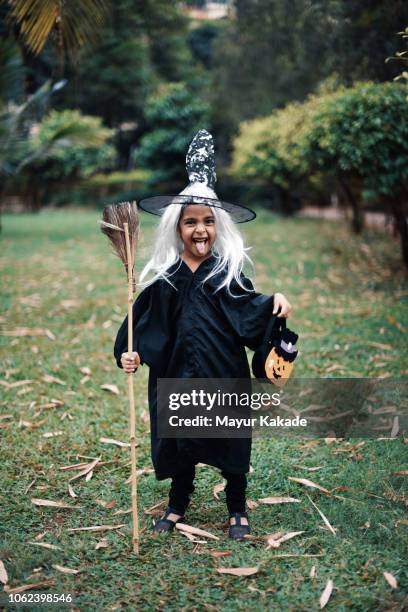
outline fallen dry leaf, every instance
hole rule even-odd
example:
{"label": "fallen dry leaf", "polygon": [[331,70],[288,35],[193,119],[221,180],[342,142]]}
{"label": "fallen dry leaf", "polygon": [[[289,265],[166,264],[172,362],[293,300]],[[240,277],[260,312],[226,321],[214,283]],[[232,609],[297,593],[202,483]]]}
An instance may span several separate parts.
{"label": "fallen dry leaf", "polygon": [[116,395],[119,395],[120,393],[119,389],[118,389],[117,385],[113,384],[104,384],[99,387],[102,389],[108,391]]}
{"label": "fallen dry leaf", "polygon": [[96,551],[97,550],[101,548],[105,548],[109,547],[109,544],[107,539],[106,538],[102,538],[95,546]]}
{"label": "fallen dry leaf", "polygon": [[33,542],[29,541],[28,544],[29,544],[42,547],[43,548],[54,550],[62,550],[62,548],[56,545],[51,544],[43,542]]}
{"label": "fallen dry leaf", "polygon": [[118,515],[129,514],[132,512],[132,508],[128,508],[130,509],[120,509],[113,513],[112,516]]}
{"label": "fallen dry leaf", "polygon": [[57,430],[59,431],[50,432],[46,432],[43,434],[41,435],[45,438],[49,438],[54,437],[61,435],[62,435],[65,433],[61,430]]}
{"label": "fallen dry leaf", "polygon": [[60,467],[59,469],[64,471],[73,470],[80,470],[89,465],[89,461],[88,463],[81,463],[64,466]]}
{"label": "fallen dry leaf", "polygon": [[267,538],[267,542],[268,544],[267,549],[271,548],[275,548],[279,547],[282,543],[295,537],[301,534],[305,533],[305,531],[298,531],[296,532],[289,532],[285,534],[284,534],[277,538],[272,536],[274,535],[273,534]]}
{"label": "fallen dry leaf", "polygon": [[164,507],[167,503],[168,500],[166,499],[163,500],[153,506],[149,508],[144,510],[144,514],[151,515],[157,514],[160,510],[158,510]]}
{"label": "fallen dry leaf", "polygon": [[302,484],[306,486],[320,490],[330,495],[331,495],[330,491],[318,484],[308,479],[303,478],[289,477],[288,476],[288,480]]}
{"label": "fallen dry leaf", "polygon": [[97,499],[96,502],[99,505],[107,509],[109,509],[113,508],[116,504],[116,500],[107,501],[99,499]]}
{"label": "fallen dry leaf", "polygon": [[384,577],[389,585],[393,588],[397,588],[397,581],[396,579],[391,573],[387,572],[383,572]]}
{"label": "fallen dry leaf", "polygon": [[58,378],[48,374],[45,374],[42,378],[43,381],[51,384],[55,383],[56,384],[62,385],[66,385],[66,382]]}
{"label": "fallen dry leaf", "polygon": [[63,508],[73,509],[82,508],[82,506],[73,506],[66,503],[62,501],[56,501],[48,500],[37,498],[31,498],[31,502],[35,505],[40,506],[50,507]]}
{"label": "fallen dry leaf", "polygon": [[86,367],[81,367],[80,370],[81,373],[87,376],[90,376],[91,374],[91,370],[90,368],[85,366]]}
{"label": "fallen dry leaf", "polygon": [[60,572],[64,574],[77,574],[81,571],[80,570],[68,568],[57,564],[53,564],[52,566]]}
{"label": "fallen dry leaf", "polygon": [[90,471],[86,474],[85,481],[88,482],[90,481],[93,475],[93,470]]}
{"label": "fallen dry leaf", "polygon": [[216,484],[213,488],[213,495],[216,500],[220,500],[219,495],[220,492],[224,491],[226,484],[226,482],[224,481],[221,483]]}
{"label": "fallen dry leaf", "polygon": [[408,475],[408,470],[401,470],[393,473],[395,474],[393,475],[399,476]]}
{"label": "fallen dry leaf", "polygon": [[328,529],[334,534],[332,535],[336,535],[336,529],[331,525],[326,517],[323,513],[311,499],[309,495],[307,495],[308,498],[310,502],[315,508],[316,509],[323,520]]}
{"label": "fallen dry leaf", "polygon": [[325,607],[329,600],[331,596],[333,589],[333,580],[329,579],[324,590],[321,595],[319,600],[321,609]]}
{"label": "fallen dry leaf", "polygon": [[68,488],[69,494],[72,498],[77,498],[78,496],[74,491],[71,485],[72,484],[68,484]]}
{"label": "fallen dry leaf", "polygon": [[7,386],[9,389],[30,384],[34,382],[33,380],[19,380],[21,381],[16,381],[12,383],[7,383]]}
{"label": "fallen dry leaf", "polygon": [[211,556],[215,558],[218,558],[230,556],[233,554],[229,551],[223,551],[211,550],[213,551],[209,551]]}
{"label": "fallen dry leaf", "polygon": [[119,441],[111,438],[107,438],[103,437],[99,439],[101,443],[110,444],[116,445],[120,447],[130,447],[130,443],[124,442]]}
{"label": "fallen dry leaf", "polygon": [[254,574],[258,572],[259,571],[259,567],[232,567],[230,568],[217,568],[217,572],[223,574],[228,574],[236,576],[249,576]]}
{"label": "fallen dry leaf", "polygon": [[300,503],[300,500],[296,499],[297,498],[285,497],[266,497],[268,498],[263,498],[256,500],[260,503],[267,504],[272,504],[291,503]]}
{"label": "fallen dry leaf", "polygon": [[323,466],[310,467],[304,466],[303,465],[293,464],[292,468],[293,467],[300,469],[301,469],[312,472],[322,469]]}
{"label": "fallen dry leaf", "polygon": [[45,335],[51,339],[55,341],[55,336],[49,329],[39,328],[33,328],[19,327],[12,330],[1,330],[0,335],[9,336],[19,337],[24,336],[38,336]]}
{"label": "fallen dry leaf", "polygon": [[86,467],[77,474],[70,478],[70,482],[81,477],[84,476],[88,475],[93,470],[100,460],[100,456],[99,458],[94,459],[91,463],[87,464]]}
{"label": "fallen dry leaf", "polygon": [[23,585],[16,587],[12,587],[12,588],[7,585],[4,586],[4,591],[11,594],[20,593],[28,590],[37,589],[54,585],[55,581],[52,579],[48,579],[50,580],[46,580],[36,583],[32,583]]}
{"label": "fallen dry leaf", "polygon": [[314,564],[311,569],[310,574],[309,573],[310,578],[314,578],[316,575],[316,567]]}
{"label": "fallen dry leaf", "polygon": [[120,524],[118,525],[103,525],[86,527],[74,528],[69,528],[66,530],[70,532],[83,531],[96,531],[96,532],[108,530],[112,530],[119,529],[125,526],[125,524]]}
{"label": "fallen dry leaf", "polygon": [[257,502],[253,500],[247,499],[246,503],[249,509],[252,510],[256,509],[257,508],[259,504]]}
{"label": "fallen dry leaf", "polygon": [[198,535],[212,539],[217,540],[219,540],[219,537],[214,535],[209,532],[189,525],[182,523],[176,523],[175,527],[181,531],[184,531],[194,535]]}
{"label": "fallen dry leaf", "polygon": [[8,575],[4,564],[2,560],[0,560],[0,582],[4,583],[2,584],[7,584],[8,580]]}

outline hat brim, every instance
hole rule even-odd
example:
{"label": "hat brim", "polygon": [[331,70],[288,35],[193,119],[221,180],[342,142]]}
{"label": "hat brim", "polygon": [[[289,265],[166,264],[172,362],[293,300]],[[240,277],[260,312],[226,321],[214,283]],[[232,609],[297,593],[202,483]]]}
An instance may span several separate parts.
{"label": "hat brim", "polygon": [[160,216],[163,214],[166,207],[172,204],[183,206],[195,204],[198,205],[205,205],[210,207],[222,209],[229,213],[236,223],[242,223],[250,221],[256,218],[256,213],[250,209],[243,206],[226,202],[222,200],[199,196],[189,195],[165,195],[161,196],[156,196],[144,199],[139,202],[139,207],[146,212]]}

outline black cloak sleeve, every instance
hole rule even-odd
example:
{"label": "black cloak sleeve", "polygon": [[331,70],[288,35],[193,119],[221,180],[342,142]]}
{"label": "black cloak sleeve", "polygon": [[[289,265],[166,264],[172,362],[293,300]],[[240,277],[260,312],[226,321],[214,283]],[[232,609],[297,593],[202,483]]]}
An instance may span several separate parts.
{"label": "black cloak sleeve", "polygon": [[[167,283],[156,282],[143,290],[133,304],[133,350],[139,353],[142,366],[145,362],[149,366],[159,370],[167,352],[167,348],[171,340],[170,335],[172,327],[169,323],[169,317],[172,310]],[[128,316],[126,316],[118,331],[114,346],[114,355],[118,367],[122,368],[120,360],[122,353],[128,351]]]}
{"label": "black cloak sleeve", "polygon": [[241,281],[248,291],[243,290],[234,280],[230,286],[231,295],[226,289],[219,292],[219,301],[220,307],[231,326],[243,344],[254,351],[261,344],[269,321],[272,316],[274,304],[274,296],[268,296],[254,291],[252,282],[245,276],[241,274]]}

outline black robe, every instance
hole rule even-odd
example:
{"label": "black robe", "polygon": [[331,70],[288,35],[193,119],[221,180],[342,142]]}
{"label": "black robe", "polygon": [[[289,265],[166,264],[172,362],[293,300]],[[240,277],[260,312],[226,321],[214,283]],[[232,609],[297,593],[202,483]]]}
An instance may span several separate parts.
{"label": "black robe", "polygon": [[[212,256],[201,263],[194,273],[181,259],[169,269],[169,279],[174,287],[164,280],[158,280],[141,292],[133,306],[134,350],[138,352],[142,362],[150,367],[148,392],[151,428],[151,452],[156,478],[160,480],[171,477],[182,469],[187,462],[194,463],[202,462],[232,473],[241,474],[248,472],[251,448],[251,438],[211,439],[178,439],[157,437],[157,378],[232,378],[249,379],[250,373],[245,347],[255,350],[262,340],[273,309],[273,296],[267,296],[254,292],[251,281],[242,275],[242,282],[249,291],[245,291],[234,281],[230,284],[231,296],[225,287],[214,293],[219,284],[221,275],[216,275],[204,284],[202,282],[214,265],[216,259]],[[127,351],[127,316],[118,331],[114,349],[114,355],[119,368],[121,354]]]}

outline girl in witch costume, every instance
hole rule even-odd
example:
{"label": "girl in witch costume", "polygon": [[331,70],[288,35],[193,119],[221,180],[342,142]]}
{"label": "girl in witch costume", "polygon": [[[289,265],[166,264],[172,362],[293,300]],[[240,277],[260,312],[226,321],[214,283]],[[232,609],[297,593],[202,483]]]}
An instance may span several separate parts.
{"label": "girl in witch costume", "polygon": [[168,506],[164,516],[153,526],[155,531],[171,531],[178,521],[182,521],[194,488],[195,465],[200,462],[219,468],[227,482],[225,492],[230,521],[229,536],[240,541],[250,530],[245,504],[246,478],[250,462],[251,438],[205,439],[157,438],[157,378],[225,378],[250,379],[245,347],[255,350],[262,341],[268,323],[273,314],[286,318],[292,307],[280,292],[270,297],[255,292],[251,282],[242,273],[243,264],[247,259],[242,238],[234,224],[255,219],[255,213],[244,207],[219,200],[213,188],[216,181],[213,138],[206,130],[200,130],[191,142],[186,159],[189,184],[178,196],[160,196],[142,200],[139,205],[143,210],[161,216],[153,255],[141,274],[144,288],[133,305],[134,353],[127,353],[127,316],[118,332],[114,349],[117,365],[127,372],[133,372],[143,363],[149,366],[149,403],[151,426],[151,454],[157,480],[171,478]]}

